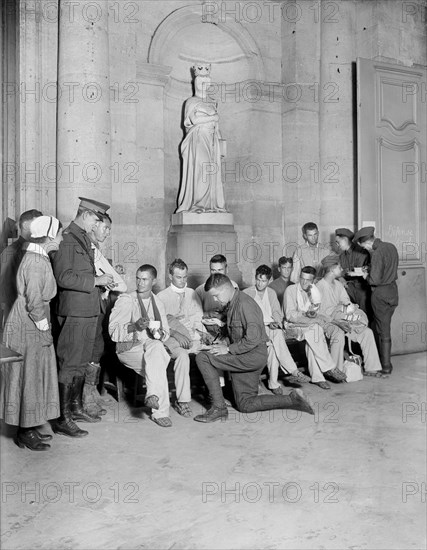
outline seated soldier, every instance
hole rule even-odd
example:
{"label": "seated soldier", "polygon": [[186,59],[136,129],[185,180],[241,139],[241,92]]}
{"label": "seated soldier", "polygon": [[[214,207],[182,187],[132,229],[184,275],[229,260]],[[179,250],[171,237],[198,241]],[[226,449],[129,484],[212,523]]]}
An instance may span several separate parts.
{"label": "seated soldier", "polygon": [[[283,309],[287,322],[285,326],[294,329],[297,340],[306,340],[306,351],[312,383],[327,391],[331,386],[325,381],[324,375],[334,382],[340,382],[345,381],[345,376],[337,367],[339,363],[344,345],[344,336],[341,330],[318,313],[320,301],[320,293],[314,285],[316,270],[310,266],[304,266],[301,271],[299,283],[288,287],[284,295]],[[331,345],[331,354],[329,351],[325,336],[329,337]]]}
{"label": "seated soldier", "polygon": [[170,286],[158,293],[157,298],[163,303],[169,324],[171,337],[166,343],[174,361],[175,381],[177,396],[175,407],[178,413],[185,417],[189,417],[193,414],[190,406],[191,400],[190,377],[190,365],[189,352],[198,352],[198,346],[201,340],[200,333],[204,330],[201,322],[203,313],[200,300],[195,291],[187,287],[188,267],[182,259],[174,259],[169,268],[169,278],[171,282]]}
{"label": "seated soldier", "polygon": [[290,285],[294,284],[290,279],[291,274],[293,267],[293,257],[288,257],[282,256],[278,261],[279,277],[270,283],[269,287],[275,291],[281,308],[283,307],[283,298],[286,288]]}
{"label": "seated soldier", "polygon": [[[321,293],[321,302],[319,312],[323,315],[335,321],[347,335],[351,341],[359,343],[363,353],[365,374],[369,376],[376,376],[381,377],[381,365],[377,348],[372,330],[368,326],[368,319],[365,312],[359,308],[356,304],[352,304],[348,294],[345,289],[342,283],[337,279],[342,276],[343,270],[339,262],[335,257],[326,257],[322,262],[326,270],[324,277],[316,285]],[[338,368],[341,368],[344,361],[344,352],[342,350]]]}
{"label": "seated soldier", "polygon": [[137,288],[135,292],[121,294],[117,300],[111,312],[109,323],[109,334],[116,343],[116,352],[119,359],[125,366],[134,370],[140,375],[145,377],[147,396],[144,404],[152,409],[151,419],[161,427],[170,427],[172,423],[169,414],[170,401],[167,374],[167,368],[171,358],[162,343],[169,337],[169,327],[163,305],[152,293],[152,288],[156,281],[157,271],[152,265],[144,264],[137,269],[136,276],[136,282]]}
{"label": "seated soldier", "polygon": [[227,309],[227,327],[229,343],[214,344],[209,351],[200,351],[196,357],[196,361],[212,398],[212,406],[206,413],[196,416],[195,421],[209,423],[229,417],[220,384],[218,371],[226,371],[230,373],[236,404],[239,411],[246,413],[274,409],[293,409],[314,414],[311,403],[300,389],[294,390],[287,395],[258,395],[258,383],[260,374],[267,361],[267,337],[261,310],[252,298],[234,288],[228,276],[218,273],[210,276],[205,285],[205,289],[220,306]]}
{"label": "seated soldier", "polygon": [[284,372],[293,376],[293,381],[302,382],[309,382],[311,379],[299,371],[291,355],[287,346],[283,329],[283,315],[276,294],[268,285],[271,279],[272,272],[271,268],[266,265],[261,265],[256,269],[255,276],[255,285],[242,291],[252,297],[262,310],[266,333],[269,339],[267,343],[268,357],[267,365],[269,372],[269,380],[268,387],[275,395],[283,394],[282,388],[278,382],[278,371],[279,365]]}

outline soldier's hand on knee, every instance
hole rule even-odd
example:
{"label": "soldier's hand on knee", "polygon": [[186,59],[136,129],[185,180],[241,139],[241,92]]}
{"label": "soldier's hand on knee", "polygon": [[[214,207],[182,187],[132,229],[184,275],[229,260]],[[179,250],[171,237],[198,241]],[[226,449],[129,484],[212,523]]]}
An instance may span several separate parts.
{"label": "soldier's hand on knee", "polygon": [[211,349],[208,352],[214,355],[223,355],[229,353],[229,349],[227,345],[225,344],[219,343],[221,344],[213,344]]}
{"label": "soldier's hand on knee", "polygon": [[188,349],[191,347],[192,343],[190,339],[184,335],[178,332],[174,332],[173,336],[178,342],[180,346],[184,349]]}

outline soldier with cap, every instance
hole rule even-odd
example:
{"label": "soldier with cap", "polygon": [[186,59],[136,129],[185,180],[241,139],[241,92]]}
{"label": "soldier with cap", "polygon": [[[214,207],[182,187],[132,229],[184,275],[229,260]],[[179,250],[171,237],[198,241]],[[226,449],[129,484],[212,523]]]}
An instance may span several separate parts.
{"label": "soldier with cap", "polygon": [[370,294],[369,286],[363,277],[363,268],[369,265],[369,253],[354,242],[353,244],[354,233],[350,230],[346,228],[339,228],[335,230],[335,242],[339,251],[339,261],[343,271],[343,278],[339,280],[344,284],[346,290],[352,302],[356,304],[370,317],[369,293]]}
{"label": "soldier with cap", "polygon": [[374,236],[375,228],[370,226],[361,229],[355,234],[354,239],[362,248],[370,252],[370,270],[364,272],[363,276],[371,287],[371,302],[374,319],[374,327],[378,341],[383,375],[392,373],[391,354],[391,320],[398,303],[398,291],[396,281],[398,276],[397,272],[399,259],[397,249],[392,243],[384,242]]}
{"label": "soldier with cap", "polygon": [[93,349],[98,318],[101,312],[99,287],[106,287],[113,283],[113,276],[109,274],[96,275],[94,255],[89,234],[95,225],[110,207],[106,204],[90,199],[79,197],[80,201],[76,217],[64,233],[64,238],[54,258],[53,266],[58,288],[57,314],[60,331],[57,344],[58,374],[61,416],[53,425],[53,430],[58,433],[72,437],[83,437],[88,433],[77,426],[74,421],[97,422],[100,418],[89,415],[83,408],[82,397],[86,366],[92,359]]}

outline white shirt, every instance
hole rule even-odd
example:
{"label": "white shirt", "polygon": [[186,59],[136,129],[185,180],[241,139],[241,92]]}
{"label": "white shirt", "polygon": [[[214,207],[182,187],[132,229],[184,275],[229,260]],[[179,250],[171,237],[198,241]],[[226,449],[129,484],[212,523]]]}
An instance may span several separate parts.
{"label": "white shirt", "polygon": [[266,289],[261,297],[260,293],[256,290],[255,300],[261,309],[263,313],[264,320],[264,324],[267,325],[274,321],[272,315],[272,311],[270,303],[268,296],[267,290]]}

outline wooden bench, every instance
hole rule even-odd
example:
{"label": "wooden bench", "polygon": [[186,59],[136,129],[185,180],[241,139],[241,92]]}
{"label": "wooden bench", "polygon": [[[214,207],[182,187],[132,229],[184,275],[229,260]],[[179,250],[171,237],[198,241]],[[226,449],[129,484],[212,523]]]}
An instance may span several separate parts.
{"label": "wooden bench", "polygon": [[[109,346],[108,355],[104,356],[102,363],[104,367],[108,364],[107,369],[111,380],[105,385],[116,393],[118,402],[125,401],[127,396],[133,407],[144,401],[146,392],[145,379],[132,370],[126,367],[119,361],[115,352],[115,346]],[[307,361],[305,353],[305,341],[301,342],[295,339],[287,339],[286,341],[290,351],[297,365],[300,370],[305,370],[307,365]],[[195,361],[195,354],[190,354],[190,378],[192,393],[196,393],[204,390],[204,381]],[[168,380],[171,398],[175,391],[173,364],[174,360],[171,359],[167,371]],[[262,380],[268,379],[268,370],[266,365],[261,375]],[[286,379],[284,373],[279,369],[279,378]]]}
{"label": "wooden bench", "polygon": [[[108,322],[109,314],[117,297],[114,293],[110,293],[110,300],[104,322],[104,328],[105,352],[101,362],[103,368],[103,372],[109,373],[109,381],[105,386],[109,386],[115,393],[119,402],[126,398],[126,394],[131,396],[131,403],[135,405],[145,398],[145,382],[143,378],[130,369],[124,366],[119,360],[115,352],[115,344],[110,338],[108,332]],[[305,353],[305,342],[301,342],[293,338],[287,338],[286,340],[289,350],[300,370],[306,369],[307,365],[307,359]],[[192,391],[204,390],[204,380],[196,364],[194,354],[190,354],[190,379]],[[175,390],[174,375],[172,366],[173,360],[171,359],[167,370],[169,386],[171,395]],[[267,365],[263,370],[261,377],[265,380],[268,376]],[[279,378],[285,378],[284,374],[279,368]],[[126,392],[126,388],[131,388],[131,392]]]}

